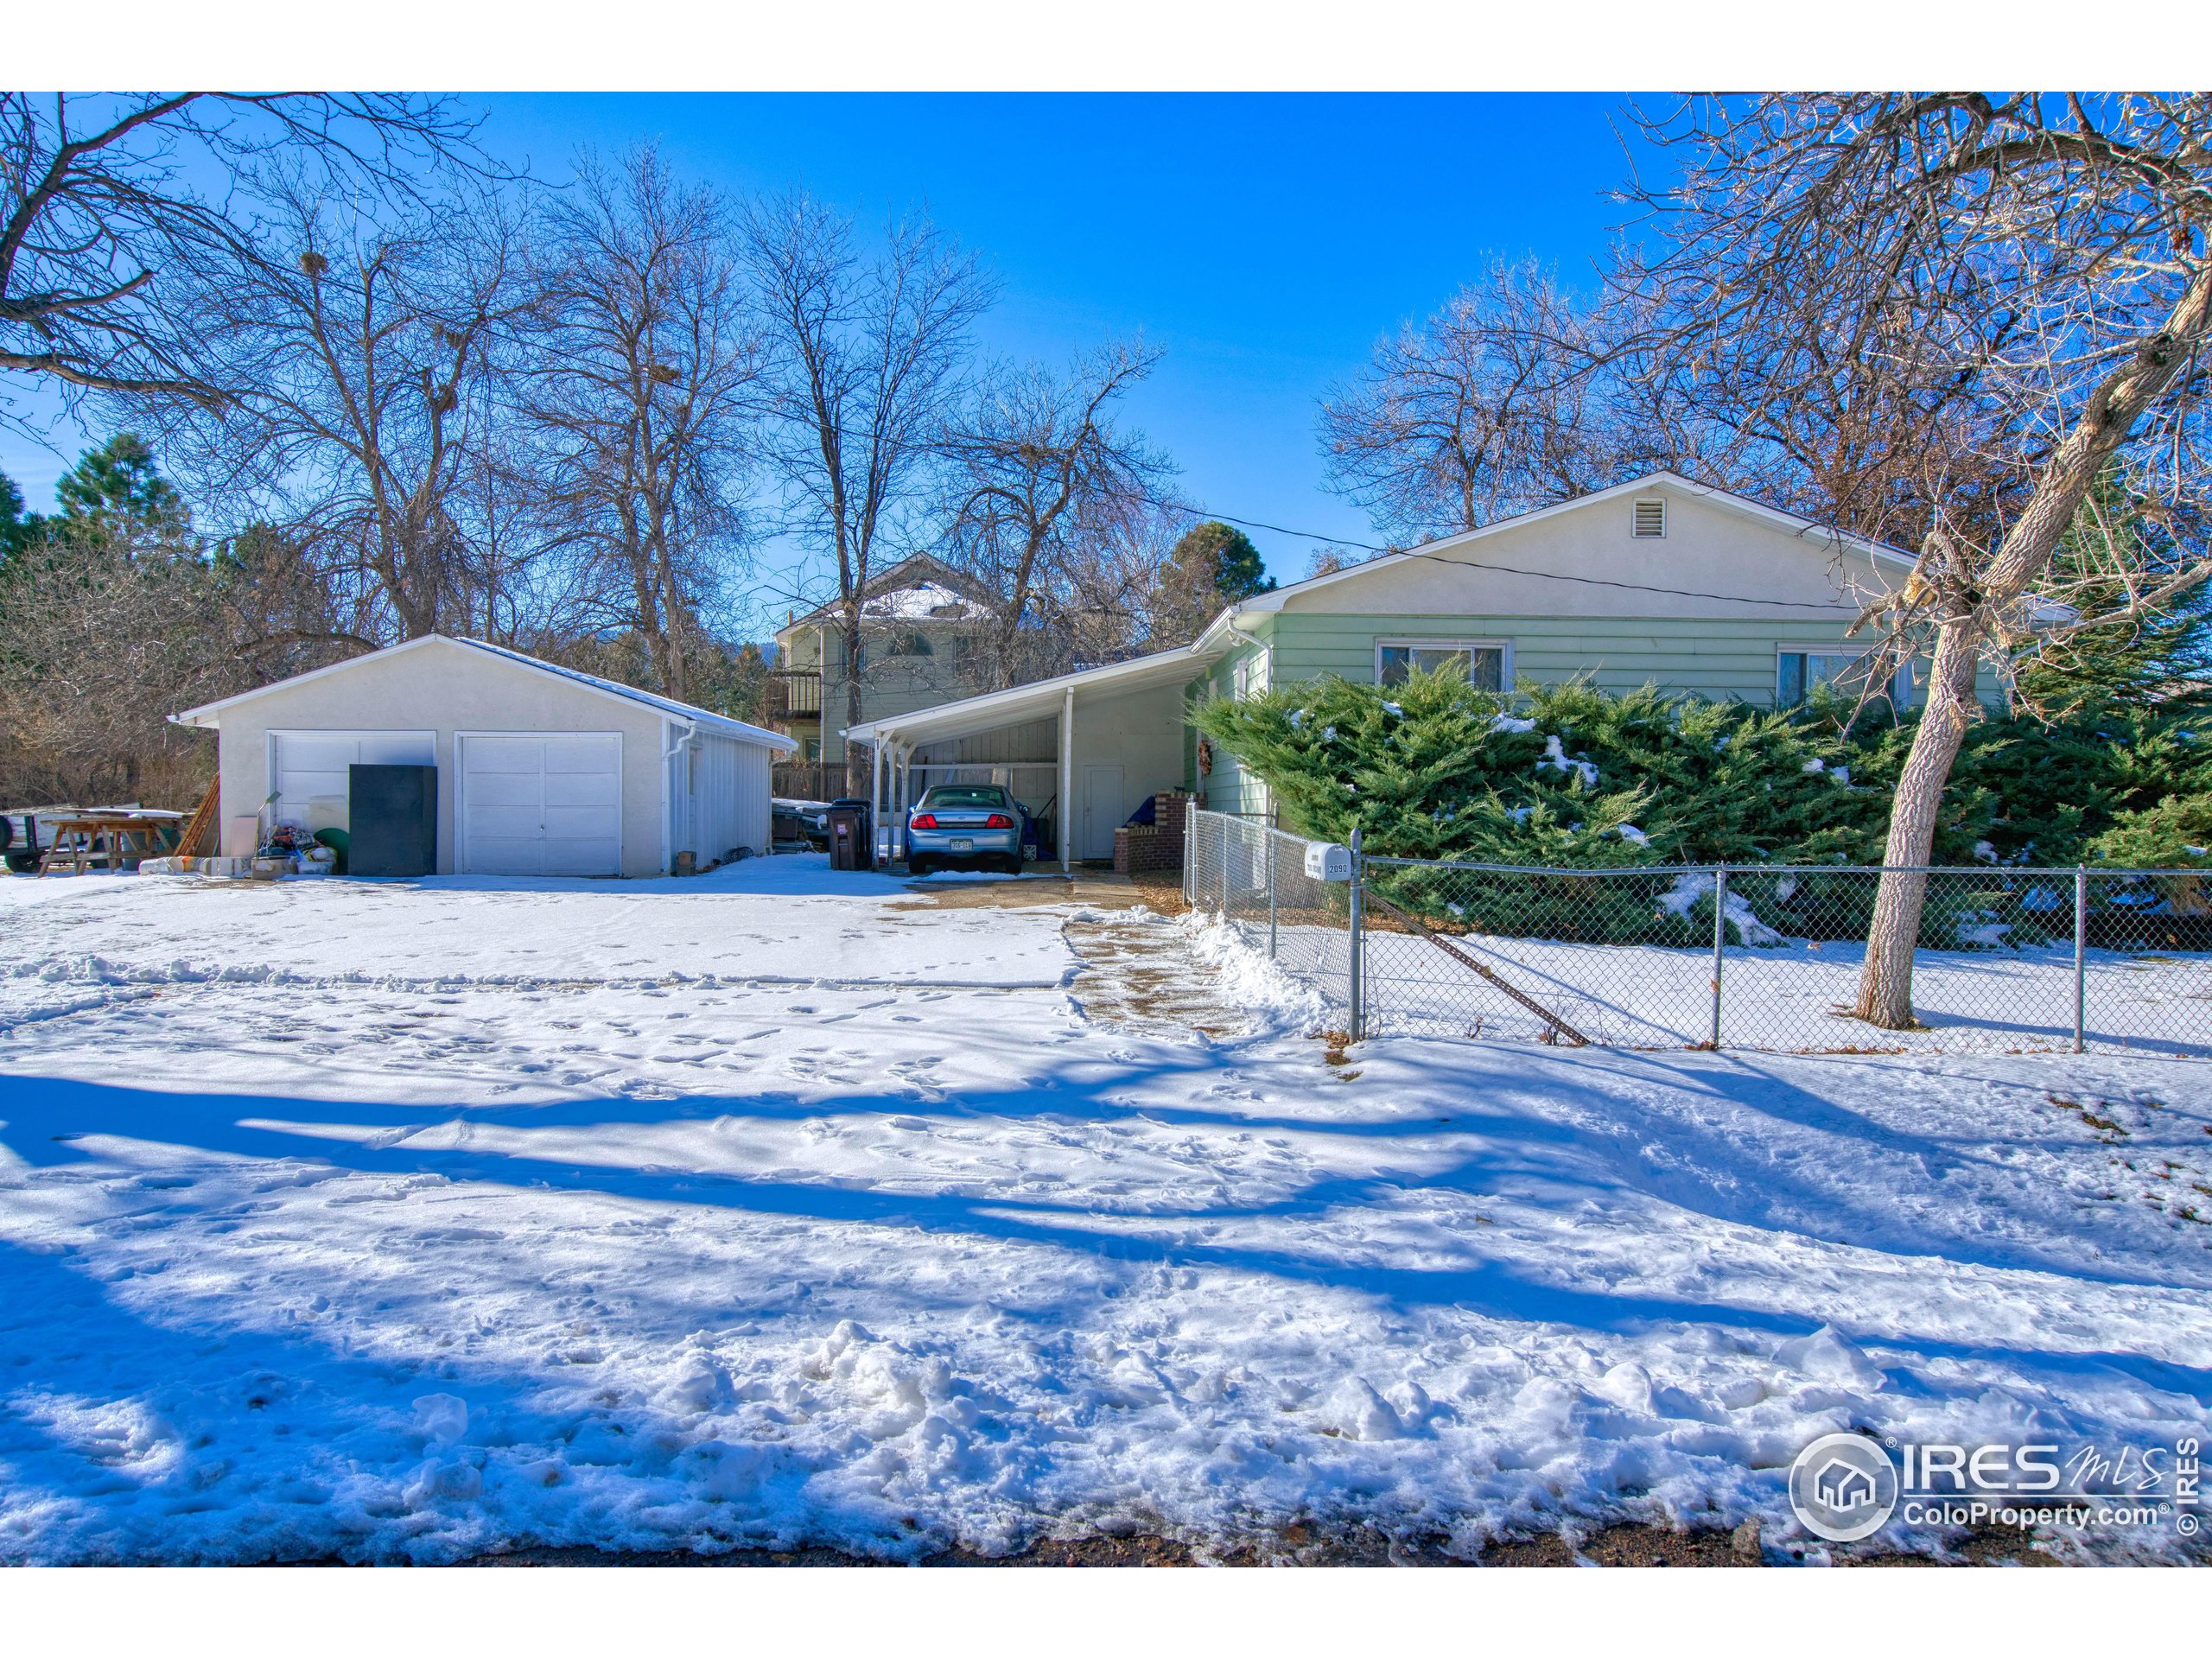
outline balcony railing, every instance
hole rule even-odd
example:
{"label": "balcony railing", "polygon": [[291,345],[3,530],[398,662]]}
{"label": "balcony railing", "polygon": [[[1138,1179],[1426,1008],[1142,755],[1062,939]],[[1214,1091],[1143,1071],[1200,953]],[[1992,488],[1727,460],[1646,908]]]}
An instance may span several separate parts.
{"label": "balcony railing", "polygon": [[821,712],[821,677],[818,670],[782,670],[770,671],[766,690],[766,714],[771,721],[798,715],[819,715]]}

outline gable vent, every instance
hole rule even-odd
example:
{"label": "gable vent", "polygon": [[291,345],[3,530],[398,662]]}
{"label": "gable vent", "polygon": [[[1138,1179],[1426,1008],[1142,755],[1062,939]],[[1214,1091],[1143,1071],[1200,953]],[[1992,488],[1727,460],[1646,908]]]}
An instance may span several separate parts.
{"label": "gable vent", "polygon": [[1660,538],[1666,535],[1666,501],[1662,499],[1637,499],[1633,504],[1632,522],[1632,536],[1637,538]]}

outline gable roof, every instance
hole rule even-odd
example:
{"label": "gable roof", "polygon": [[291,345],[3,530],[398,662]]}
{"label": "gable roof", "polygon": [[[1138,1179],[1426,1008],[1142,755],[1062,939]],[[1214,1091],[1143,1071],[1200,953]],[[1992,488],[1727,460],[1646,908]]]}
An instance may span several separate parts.
{"label": "gable roof", "polygon": [[[1900,549],[1821,525],[1817,521],[1663,469],[1607,488],[1504,518],[1400,552],[1383,554],[1327,574],[1274,589],[1224,608],[1201,633],[1200,643],[1227,626],[1227,619],[1235,613],[1280,611],[1287,599],[1410,561],[1446,558],[1488,537],[1654,489],[1670,489],[1741,518],[1783,532],[1807,543],[1859,553],[1877,563],[1908,572],[1916,563],[1914,556]],[[1470,570],[1484,568],[1471,559],[1465,562]]]}
{"label": "gable roof", "polygon": [[220,721],[209,718],[225,709],[306,682],[346,672],[365,663],[439,645],[461,648],[575,683],[599,695],[646,706],[664,716],[785,752],[797,748],[794,740],[733,718],[593,675],[546,662],[503,646],[472,639],[429,634],[169,715],[173,724],[219,728]]}
{"label": "gable roof", "polygon": [[[930,553],[914,553],[871,575],[861,590],[864,616],[874,620],[931,620],[934,618],[911,615],[905,607],[892,612],[872,610],[869,602],[905,592],[931,588],[942,588],[961,601],[988,608],[998,601],[986,585]],[[776,630],[778,637],[793,628],[837,616],[841,603],[832,600],[798,615]]]}

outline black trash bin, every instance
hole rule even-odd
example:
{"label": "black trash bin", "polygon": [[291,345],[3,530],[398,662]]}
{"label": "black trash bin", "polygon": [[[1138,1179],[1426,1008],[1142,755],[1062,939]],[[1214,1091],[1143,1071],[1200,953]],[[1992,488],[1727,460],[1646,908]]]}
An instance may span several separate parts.
{"label": "black trash bin", "polygon": [[832,802],[828,814],[831,868],[836,870],[867,871],[874,868],[874,830],[871,804],[864,800],[848,798]]}

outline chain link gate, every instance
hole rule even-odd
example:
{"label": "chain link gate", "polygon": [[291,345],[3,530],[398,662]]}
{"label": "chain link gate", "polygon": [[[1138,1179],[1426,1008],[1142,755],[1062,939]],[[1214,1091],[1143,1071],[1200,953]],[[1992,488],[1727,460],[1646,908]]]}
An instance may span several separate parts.
{"label": "chain link gate", "polygon": [[1910,869],[1926,888],[1912,986],[1917,1029],[1881,1028],[1853,1016],[1868,923],[1884,871],[1875,867],[1679,866],[1591,869],[1488,865],[1354,855],[1351,882],[1325,882],[1306,875],[1308,841],[1249,819],[1196,810],[1190,814],[1185,897],[1344,1010],[1346,1030],[1645,1048],[1714,1047],[1827,1052],[2078,1051],[2212,1056],[2212,882],[2202,871],[2029,868],[1996,866]]}

